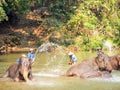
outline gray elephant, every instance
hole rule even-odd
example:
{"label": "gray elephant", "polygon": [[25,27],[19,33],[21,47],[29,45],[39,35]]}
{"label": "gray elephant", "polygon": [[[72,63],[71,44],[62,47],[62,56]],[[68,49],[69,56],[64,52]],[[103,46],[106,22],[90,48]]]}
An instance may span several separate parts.
{"label": "gray elephant", "polygon": [[114,56],[110,56],[110,62],[113,70],[120,70],[120,55],[112,55]]}
{"label": "gray elephant", "polygon": [[27,57],[21,57],[19,63],[16,63],[10,66],[2,76],[4,78],[9,77],[13,79],[15,81],[21,81],[19,80],[30,81],[32,78],[32,65],[31,60]]}
{"label": "gray elephant", "polygon": [[95,58],[83,60],[81,63],[74,65],[73,65],[67,70],[66,75],[67,76],[77,76],[81,78],[87,78],[102,77],[111,77],[111,74],[109,72],[105,71],[100,71],[98,67],[99,66],[94,65],[94,63],[96,59],[96,56]]}
{"label": "gray elephant", "polygon": [[100,53],[95,59],[93,63],[94,63],[94,65],[98,67],[100,71],[106,71],[111,72],[113,69],[111,64],[110,57],[107,55],[103,53]]}
{"label": "gray elephant", "polygon": [[116,55],[110,56],[107,55],[102,53],[103,54],[99,54],[96,58],[94,64],[94,65],[98,66],[99,70],[103,71],[107,71],[111,72],[113,70],[120,70],[120,55]]}

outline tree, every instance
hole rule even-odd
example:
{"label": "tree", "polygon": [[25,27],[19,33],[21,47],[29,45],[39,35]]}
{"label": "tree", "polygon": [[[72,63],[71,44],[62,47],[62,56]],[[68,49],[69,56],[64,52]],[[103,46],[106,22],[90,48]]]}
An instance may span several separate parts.
{"label": "tree", "polygon": [[5,20],[8,21],[6,20],[10,21],[8,20],[13,16],[13,12],[16,17],[17,17],[17,14],[25,14],[26,9],[27,10],[29,10],[30,6],[30,3],[33,1],[31,0],[0,0],[0,22]]}

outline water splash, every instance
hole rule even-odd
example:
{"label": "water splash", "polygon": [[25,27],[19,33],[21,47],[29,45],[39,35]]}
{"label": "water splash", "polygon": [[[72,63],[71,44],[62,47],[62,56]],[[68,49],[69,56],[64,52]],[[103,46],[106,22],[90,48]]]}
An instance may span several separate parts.
{"label": "water splash", "polygon": [[34,76],[38,76],[47,77],[59,77],[59,75],[51,74],[40,72],[38,73],[33,73]]}
{"label": "water splash", "polygon": [[95,81],[106,82],[119,83],[120,83],[120,77],[115,75],[114,75],[110,78],[91,78],[87,80],[90,80]]}
{"label": "water splash", "polygon": [[112,49],[112,45],[109,41],[105,41],[104,45],[103,43],[104,48],[108,48],[108,49],[111,53]]}
{"label": "water splash", "polygon": [[60,74],[62,70],[62,68],[64,64],[63,64],[66,59],[66,54],[63,48],[57,44],[49,42],[42,44],[37,50],[35,54],[36,60],[38,60],[39,62],[40,56],[41,55],[46,54],[47,57],[43,58],[46,59],[47,62],[46,62],[40,72],[34,75],[43,76],[51,76],[49,77],[54,76],[56,76]]}

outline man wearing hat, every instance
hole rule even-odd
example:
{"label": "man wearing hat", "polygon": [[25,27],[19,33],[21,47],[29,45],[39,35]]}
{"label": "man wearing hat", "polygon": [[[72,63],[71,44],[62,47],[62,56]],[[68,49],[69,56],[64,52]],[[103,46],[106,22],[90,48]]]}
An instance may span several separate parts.
{"label": "man wearing hat", "polygon": [[[21,55],[21,57],[29,57],[32,62],[33,63],[35,59],[34,49],[32,48],[30,48],[28,53],[27,56],[24,54]],[[18,64],[19,60],[19,59],[17,59],[16,61]]]}
{"label": "man wearing hat", "polygon": [[34,49],[32,48],[31,47],[27,55],[32,61],[33,63],[35,59]]}
{"label": "man wearing hat", "polygon": [[70,52],[68,53],[70,60],[69,64],[71,65],[76,63],[77,62],[77,58],[74,53]]}

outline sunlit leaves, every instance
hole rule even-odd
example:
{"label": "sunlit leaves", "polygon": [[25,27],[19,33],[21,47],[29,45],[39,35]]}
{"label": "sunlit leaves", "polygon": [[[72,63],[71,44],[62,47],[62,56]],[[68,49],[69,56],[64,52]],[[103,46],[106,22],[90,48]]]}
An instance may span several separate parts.
{"label": "sunlit leaves", "polygon": [[8,19],[5,12],[1,6],[0,8],[0,21],[7,20]]}
{"label": "sunlit leaves", "polygon": [[32,0],[0,0],[0,22],[6,20],[8,20],[8,16],[6,16],[10,13],[8,12],[14,11],[14,13],[21,14],[25,13],[26,10],[29,10],[30,5],[31,1]]}
{"label": "sunlit leaves", "polygon": [[[66,28],[68,31],[72,31],[72,34],[76,37],[76,33],[80,32],[79,33],[81,34],[77,34],[77,35],[81,35],[80,40],[84,39],[83,40],[83,45],[85,45],[86,46],[82,48],[86,49],[84,48],[88,49],[88,47],[93,48],[94,48],[101,45],[103,43],[103,39],[107,39],[108,38],[112,40],[114,40],[113,37],[116,37],[118,41],[118,34],[114,35],[115,31],[119,31],[118,28],[120,25],[120,17],[119,12],[120,14],[120,9],[119,7],[120,3],[116,2],[116,0],[84,0],[84,1],[79,3],[79,7],[77,8],[75,13],[73,17],[69,20],[66,26]],[[94,31],[95,33],[97,30],[99,37],[94,36],[94,33],[90,34],[90,30]],[[76,44],[78,43],[77,41]],[[119,40],[118,42],[120,42]]]}

